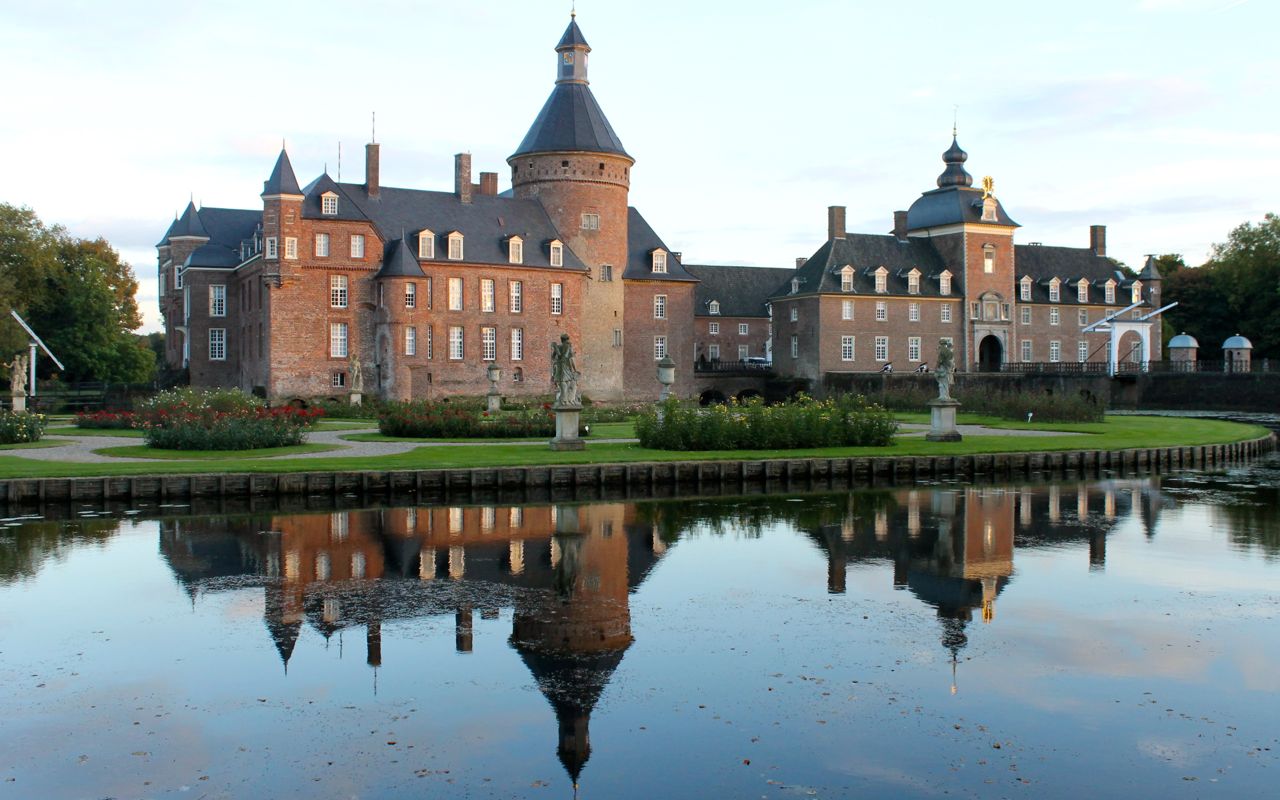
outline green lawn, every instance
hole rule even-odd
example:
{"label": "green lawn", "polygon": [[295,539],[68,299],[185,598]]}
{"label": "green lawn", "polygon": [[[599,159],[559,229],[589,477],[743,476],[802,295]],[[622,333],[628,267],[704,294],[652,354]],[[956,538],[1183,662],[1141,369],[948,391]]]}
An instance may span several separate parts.
{"label": "green lawn", "polygon": [[305,444],[284,447],[226,451],[220,450],[172,450],[152,448],[144,445],[117,446],[95,449],[93,453],[110,457],[121,457],[169,460],[214,460],[253,459],[275,457],[307,453],[324,452],[343,449],[341,445],[303,443]]}
{"label": "green lawn", "polygon": [[49,448],[70,444],[67,440],[52,438],[54,439],[43,439],[33,442],[12,443],[6,444],[0,444],[0,451],[7,450],[32,449]]}
{"label": "green lawn", "polygon": [[[461,443],[483,443],[547,441],[550,436],[482,439],[411,437],[396,437],[374,432],[350,434],[340,437],[345,440],[360,442]],[[635,438],[634,424],[629,421],[619,423],[598,423],[591,425],[591,432],[586,441],[594,439],[627,438]]]}
{"label": "green lawn", "polygon": [[[262,460],[233,452],[218,454],[218,460],[193,465],[190,460],[148,463],[130,462],[99,464],[34,461],[15,456],[0,456],[0,478],[178,473],[269,472],[387,470],[632,462],[826,457],[943,455],[1088,449],[1113,450],[1143,447],[1229,443],[1266,436],[1266,428],[1214,420],[1127,416],[1110,418],[1106,422],[1071,425],[1077,436],[971,436],[957,443],[929,442],[920,437],[898,437],[891,446],[880,448],[827,448],[781,451],[732,451],[686,452],[647,450],[636,444],[608,444],[589,442],[585,451],[555,452],[537,445],[503,444],[445,447],[424,446],[396,456]],[[252,452],[278,456],[283,449]],[[108,448],[114,456],[131,448]],[[1057,424],[1031,427],[1056,431]],[[191,459],[192,453],[174,453],[181,458]]]}
{"label": "green lawn", "polygon": [[127,438],[143,438],[144,432],[132,429],[82,428],[73,425],[71,426],[57,426],[48,428],[47,433],[62,436],[109,436]]}

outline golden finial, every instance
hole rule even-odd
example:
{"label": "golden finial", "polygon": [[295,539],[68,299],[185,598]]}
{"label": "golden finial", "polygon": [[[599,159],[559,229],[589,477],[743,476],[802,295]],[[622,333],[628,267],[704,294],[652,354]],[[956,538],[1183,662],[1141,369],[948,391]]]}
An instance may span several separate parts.
{"label": "golden finial", "polygon": [[994,197],[994,182],[992,176],[983,176],[982,182],[983,196],[984,200],[991,197]]}
{"label": "golden finial", "polygon": [[576,19],[576,0],[571,1],[571,19]]}

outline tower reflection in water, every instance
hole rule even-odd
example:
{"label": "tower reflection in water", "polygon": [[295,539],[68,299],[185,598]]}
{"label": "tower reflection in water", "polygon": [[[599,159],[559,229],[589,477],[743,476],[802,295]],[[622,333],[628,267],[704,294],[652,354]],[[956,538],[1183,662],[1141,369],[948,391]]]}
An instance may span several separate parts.
{"label": "tower reflection in water", "polygon": [[635,504],[596,504],[514,507],[422,507],[342,511],[323,514],[162,521],[160,551],[195,602],[199,592],[263,587],[267,628],[286,671],[303,625],[308,623],[328,640],[343,629],[365,627],[368,665],[381,666],[381,624],[387,620],[453,614],[457,651],[470,652],[474,646],[474,614],[497,619],[501,607],[514,609],[511,642],[556,713],[559,732],[557,754],[575,784],[590,755],[589,716],[632,641],[629,598],[666,549],[653,524],[638,518]]}
{"label": "tower reflection in water", "polygon": [[510,641],[554,710],[558,727],[557,755],[575,784],[590,755],[590,714],[632,642],[629,597],[673,542],[692,530],[759,529],[782,522],[808,535],[826,554],[828,592],[845,593],[847,568],[859,562],[891,563],[893,583],[935,609],[942,626],[941,641],[956,663],[972,619],[995,620],[997,599],[1014,578],[1015,549],[1087,543],[1085,569],[1105,569],[1107,536],[1121,518],[1138,515],[1149,537],[1155,534],[1160,508],[1158,483],[1146,479],[1031,487],[942,487],[824,494],[798,505],[778,496],[693,504],[679,501],[509,507],[417,507],[338,511],[333,513],[162,520],[160,550],[195,602],[200,592],[262,587],[267,628],[286,671],[304,623],[328,639],[344,629],[365,628],[367,664],[381,666],[382,623],[387,620],[454,615],[456,650],[469,653],[474,647],[474,614],[493,620],[502,608],[514,609]]}

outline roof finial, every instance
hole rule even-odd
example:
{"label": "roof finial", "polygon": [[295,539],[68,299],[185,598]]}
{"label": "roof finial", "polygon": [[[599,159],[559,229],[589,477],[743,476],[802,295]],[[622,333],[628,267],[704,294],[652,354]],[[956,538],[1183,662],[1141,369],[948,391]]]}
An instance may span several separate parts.
{"label": "roof finial", "polygon": [[[338,141],[337,160],[337,180],[340,184],[341,180],[341,164],[342,144],[340,140]],[[327,167],[326,169],[326,175],[327,173]]]}
{"label": "roof finial", "polygon": [[376,110],[371,113],[371,143],[376,143]]}
{"label": "roof finial", "polygon": [[953,106],[953,139],[956,138],[958,129],[958,104]]}
{"label": "roof finial", "polygon": [[576,19],[576,0],[571,0],[571,19]]}
{"label": "roof finial", "polygon": [[287,149],[285,137],[282,137],[282,151]]}

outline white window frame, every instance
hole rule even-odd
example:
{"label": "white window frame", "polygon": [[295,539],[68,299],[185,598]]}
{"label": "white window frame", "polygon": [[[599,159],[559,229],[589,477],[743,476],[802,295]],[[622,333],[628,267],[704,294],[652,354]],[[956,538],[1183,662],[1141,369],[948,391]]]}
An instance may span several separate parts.
{"label": "white window frame", "polygon": [[939,291],[941,295],[948,296],[952,293],[952,274],[948,271],[944,270],[939,277]]}
{"label": "white window frame", "polygon": [[887,312],[887,301],[876,301],[875,316],[876,321],[880,322],[887,321],[888,317]]}
{"label": "white window frame", "polygon": [[945,323],[951,323],[953,320],[953,311],[952,304],[948,303],[944,303],[940,305],[940,322]]}
{"label": "white window frame", "polygon": [[510,359],[513,361],[522,361],[524,346],[523,328],[516,327],[510,330]]}
{"label": "white window frame", "polygon": [[1080,309],[1078,313],[1078,323],[1080,327],[1086,327],[1089,323],[1089,318],[1088,311],[1084,309]]}
{"label": "white window frame", "polygon": [[908,273],[908,293],[914,295],[920,294],[920,274],[918,270],[914,269]]}
{"label": "white window frame", "polygon": [[851,362],[855,360],[856,350],[855,348],[856,344],[855,336],[851,335],[843,335],[841,338],[841,360],[845,362]]}
{"label": "white window frame", "polygon": [[887,293],[887,277],[888,273],[887,269],[883,267],[879,267],[875,272],[875,292],[879,294],[883,294]]}
{"label": "white window frame", "polygon": [[208,342],[208,356],[210,361],[225,361],[227,353],[227,328],[210,328]]}
{"label": "white window frame", "polygon": [[1020,310],[1020,320],[1021,324],[1026,325],[1032,324],[1032,309],[1028,306],[1022,306]]}
{"label": "white window frame", "polygon": [[908,318],[909,322],[919,322],[921,315],[921,308],[919,302],[910,302],[908,308]]}
{"label": "white window frame", "polygon": [[917,362],[921,361],[921,337],[908,337],[908,362]]}
{"label": "white window frame", "polygon": [[603,264],[600,268],[600,282],[613,282],[613,266],[610,264]]}
{"label": "white window frame", "polygon": [[854,304],[852,300],[841,300],[841,316],[842,320],[849,321],[854,320]]}
{"label": "white window frame", "polygon": [[406,282],[404,290],[404,307],[407,309],[415,309],[417,304],[416,300],[417,296],[416,287],[416,282]]}
{"label": "white window frame", "polygon": [[1078,347],[1077,352],[1078,362],[1082,363],[1087,362],[1089,354],[1089,342],[1082,340],[1078,342]]}
{"label": "white window frame", "polygon": [[983,245],[983,270],[984,274],[994,274],[995,253],[996,249],[994,245]]}
{"label": "white window frame", "polygon": [[465,301],[463,279],[460,277],[451,277],[447,279],[447,309],[450,311],[463,311]]}
{"label": "white window frame", "polygon": [[1081,303],[1087,303],[1089,300],[1089,287],[1087,279],[1082,279],[1077,282],[1077,301]]}
{"label": "white window frame", "polygon": [[434,326],[428,325],[426,328],[426,358],[429,360],[433,360],[434,356]]}
{"label": "white window frame", "polygon": [[875,360],[878,362],[888,362],[889,336],[875,336],[874,347]]}
{"label": "white window frame", "polygon": [[448,249],[447,254],[448,260],[463,260],[465,255],[464,244],[464,236],[459,232],[455,231],[448,234]]}
{"label": "white window frame", "polygon": [[491,313],[495,311],[496,296],[496,280],[485,278],[480,279],[480,299],[481,311],[487,313]]}
{"label": "white window frame", "polygon": [[1115,289],[1116,283],[1112,280],[1108,280],[1105,285],[1104,290],[1104,299],[1107,304],[1115,304]]}
{"label": "white window frame", "polygon": [[522,313],[523,309],[523,285],[521,280],[511,280],[508,282],[509,306],[509,313]]}
{"label": "white window frame", "polygon": [[435,256],[435,235],[431,230],[423,229],[418,236],[418,259],[433,259]]}
{"label": "white window frame", "polygon": [[296,260],[298,257],[298,241],[296,237],[285,237],[285,258],[289,260]]}
{"label": "white window frame", "polygon": [[321,195],[321,213],[325,216],[336,216],[339,210],[338,195],[332,192],[326,192]]}
{"label": "white window frame", "polygon": [[1031,299],[1032,285],[1032,281],[1029,276],[1025,276],[1020,282],[1020,300],[1024,302],[1029,302]]}
{"label": "white window frame", "polygon": [[563,244],[558,241],[551,241],[549,251],[549,264],[553,267],[563,267]]}
{"label": "white window frame", "polygon": [[799,355],[799,339],[798,335],[791,335],[790,340],[790,357],[793,359],[798,359]]}
{"label": "white window frame", "polygon": [[1060,324],[1060,309],[1056,307],[1051,307],[1049,310],[1049,324],[1052,326],[1056,326]]}
{"label": "white window frame", "polygon": [[713,361],[718,361],[720,358],[720,345],[717,343],[712,343],[708,345],[708,360]]}
{"label": "white window frame", "polygon": [[652,252],[651,271],[656,274],[665,274],[668,272],[667,263],[667,254],[665,250],[657,249]]}
{"label": "white window frame", "polygon": [[581,229],[586,230],[600,230],[600,214],[592,212],[586,212],[581,214]]}
{"label": "white window frame", "polygon": [[417,332],[415,327],[410,326],[405,328],[405,336],[404,351],[406,356],[416,356],[417,346]]}
{"label": "white window frame", "polygon": [[564,285],[561,283],[552,283],[550,286],[550,313],[557,316],[562,315],[564,308]]}
{"label": "white window frame", "polygon": [[1049,301],[1055,303],[1061,301],[1061,283],[1059,279],[1055,277],[1049,283]]}
{"label": "white window frame", "polygon": [[352,234],[350,238],[350,257],[354,259],[365,257],[365,236],[362,234]]}
{"label": "white window frame", "polygon": [[1049,363],[1059,363],[1061,360],[1061,342],[1057,340],[1051,340],[1049,343]]}
{"label": "white window frame", "polygon": [[482,356],[482,360],[487,362],[496,361],[497,355],[497,341],[496,328],[491,326],[483,326],[480,330],[481,338]]}
{"label": "white window frame", "polygon": [[708,331],[709,335],[719,335],[720,331],[720,322],[710,322],[708,327]]}
{"label": "white window frame", "polygon": [[721,313],[720,309],[720,305],[719,301],[713,301],[715,300],[709,302],[708,306],[708,310],[709,314],[714,315],[718,315]]}
{"label": "white window frame", "polygon": [[330,256],[331,247],[330,246],[331,242],[329,233],[316,233],[314,242],[315,256],[321,258]]}
{"label": "white window frame", "polygon": [[841,292],[849,292],[853,291],[854,285],[854,270],[851,265],[847,265],[840,270],[841,284]]}
{"label": "white window frame", "polygon": [[1142,284],[1135,281],[1131,287],[1131,304],[1142,303]]}
{"label": "white window frame", "polygon": [[276,237],[273,236],[265,238],[264,254],[264,258],[268,260],[274,260],[278,259],[278,241]]}
{"label": "white window frame", "polygon": [[[523,264],[523,241],[521,237],[517,236],[511,236],[508,241],[508,257],[509,263],[516,264]],[[552,266],[557,266],[553,263]]]}
{"label": "white window frame", "polygon": [[798,306],[793,304],[789,310],[789,318],[790,322],[798,322]]}
{"label": "white window frame", "polygon": [[331,358],[346,358],[349,354],[349,330],[348,323],[344,322],[330,322],[329,345],[329,353]]}
{"label": "white window frame", "polygon": [[737,357],[739,362],[745,362],[749,355],[749,345],[742,344],[737,346]]}
{"label": "white window frame", "polygon": [[227,301],[226,286],[222,284],[213,284],[209,286],[209,317],[226,317]]}
{"label": "white window frame", "polygon": [[663,294],[655,294],[653,297],[653,319],[667,319],[666,308],[667,295]]}
{"label": "white window frame", "polygon": [[749,335],[750,328],[749,327],[749,323],[741,322],[738,325],[738,335],[743,336]]}
{"label": "white window frame", "polygon": [[349,281],[348,276],[339,274],[330,275],[330,307],[344,309],[349,307]]}
{"label": "white window frame", "polygon": [[449,326],[448,331],[448,359],[454,361],[459,361],[463,359],[465,354],[465,338],[463,326]]}
{"label": "white window frame", "polygon": [[1033,341],[1030,339],[1023,339],[1021,342],[1021,359],[1023,363],[1031,363],[1033,359]]}
{"label": "white window frame", "polygon": [[654,336],[654,360],[659,361],[667,355],[667,337],[664,335]]}
{"label": "white window frame", "polygon": [[331,374],[331,388],[346,388],[346,371],[333,371]]}

